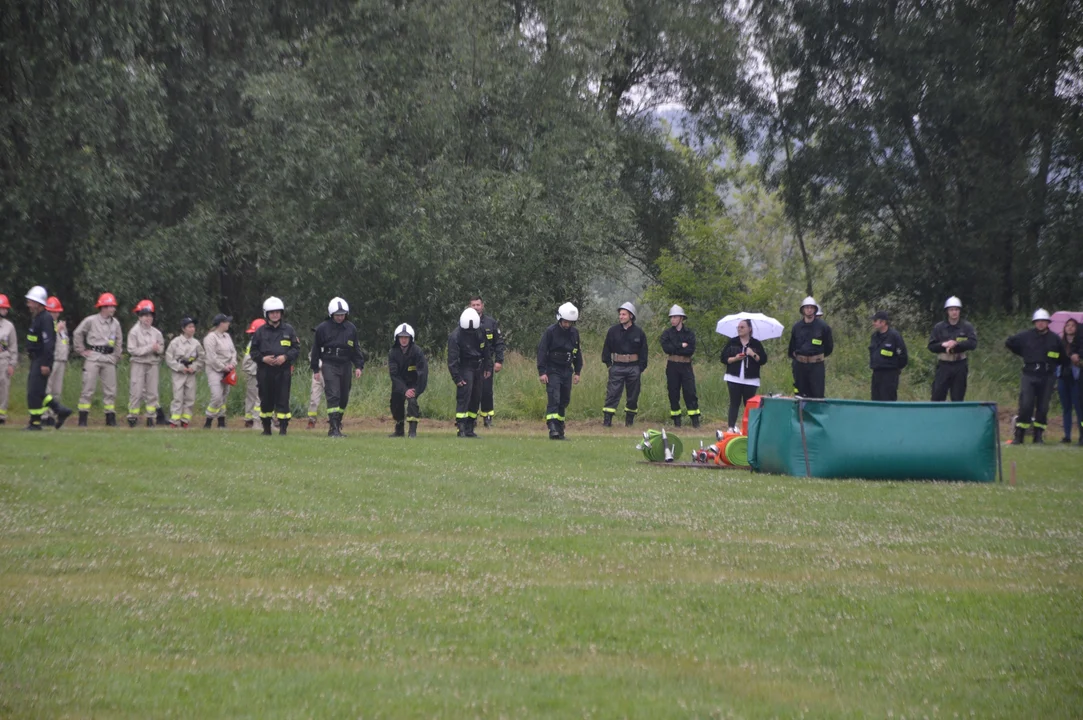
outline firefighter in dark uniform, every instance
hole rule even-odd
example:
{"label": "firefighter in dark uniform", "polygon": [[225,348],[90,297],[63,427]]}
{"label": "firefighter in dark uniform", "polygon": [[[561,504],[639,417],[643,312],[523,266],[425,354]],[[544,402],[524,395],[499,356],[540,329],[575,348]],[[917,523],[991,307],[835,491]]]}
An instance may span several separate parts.
{"label": "firefighter in dark uniform", "polygon": [[466,308],[461,314],[458,326],[448,337],[447,367],[456,386],[456,423],[459,437],[476,438],[475,427],[481,400],[482,381],[492,375],[491,351],[481,327],[481,316],[472,308]]}
{"label": "firefighter in dark uniform", "polygon": [[603,409],[603,425],[610,428],[622,391],[626,391],[625,426],[632,426],[638,410],[638,401],[641,388],[640,379],[648,364],[648,344],[644,331],[635,324],[636,310],[632,302],[626,302],[618,309],[618,323],[609,328],[602,349],[602,362],[609,368],[606,399]]}
{"label": "firefighter in dark uniform", "polygon": [[47,290],[40,286],[33,286],[25,296],[32,319],[26,338],[29,358],[29,373],[27,385],[27,404],[29,415],[29,424],[27,430],[42,431],[42,416],[47,407],[56,414],[55,427],[59,430],[73,411],[62,405],[58,400],[47,394],[48,379],[53,366],[56,337],[53,318],[45,309],[48,298]]}
{"label": "firefighter in dark uniform", "polygon": [[871,390],[871,401],[897,401],[899,381],[901,372],[908,364],[908,355],[905,343],[900,333],[890,326],[890,315],[884,311],[878,311],[873,316],[872,320],[874,327],[869,348],[869,366],[872,371]]}
{"label": "firefighter in dark uniform", "polygon": [[473,296],[470,301],[470,307],[476,310],[481,318],[481,328],[493,357],[493,371],[490,376],[482,379],[482,390],[479,416],[483,417],[484,427],[491,427],[494,415],[494,383],[496,374],[501,371],[505,357],[505,342],[497,321],[492,317],[484,313],[484,303],[480,296]]}
{"label": "firefighter in dark uniform", "polygon": [[257,366],[257,381],[260,398],[260,417],[264,435],[271,435],[272,420],[277,419],[280,435],[286,435],[291,414],[290,403],[291,367],[300,354],[300,342],[292,326],[283,322],[284,304],[281,299],[271,296],[263,304],[264,316],[267,322],[253,333],[250,349],[250,356]]}
{"label": "firefighter in dark uniform", "polygon": [[1016,420],[1013,444],[1023,444],[1027,428],[1033,427],[1033,443],[1042,445],[1044,431],[1047,426],[1047,413],[1054,384],[1055,370],[1065,352],[1061,338],[1056,334],[1049,331],[1050,315],[1045,309],[1038,309],[1032,316],[1033,328],[1010,337],[1004,343],[1009,350],[1023,359],[1018,414]]}
{"label": "firefighter in dark uniform", "polygon": [[945,303],[944,307],[948,319],[935,325],[928,344],[928,349],[937,355],[938,361],[932,388],[931,401],[942,402],[946,400],[949,394],[953,402],[962,402],[965,398],[968,376],[967,353],[977,348],[978,341],[974,325],[961,319],[962,302],[958,297],[952,296]]}
{"label": "firefighter in dark uniform", "polygon": [[833,351],[833,337],[831,329],[823,320],[816,317],[818,305],[812,297],[807,297],[803,300],[800,310],[803,317],[791,329],[788,353],[792,361],[792,369],[796,393],[801,396],[809,398],[825,398],[825,360]]}
{"label": "firefighter in dark uniform", "polygon": [[348,321],[349,305],[343,298],[335,297],[328,304],[328,318],[316,328],[310,359],[310,366],[314,377],[321,375],[326,399],[329,429],[328,437],[344,437],[341,431],[343,417],[348,404],[353,379],[361,377],[365,359],[360,347],[356,327]]}
{"label": "firefighter in dark uniform", "polygon": [[568,301],[558,308],[557,321],[543,332],[537,348],[537,366],[540,382],[546,386],[547,399],[546,420],[550,440],[565,440],[565,413],[570,400],[572,385],[579,383],[583,363],[578,330],[575,326],[579,316],[578,309]]}
{"label": "firefighter in dark uniform", "polygon": [[668,358],[666,369],[667,386],[670,404],[670,416],[675,426],[680,427],[682,423],[682,413],[680,407],[680,400],[682,389],[688,415],[694,428],[700,427],[700,417],[694,372],[692,366],[692,357],[696,348],[696,337],[694,332],[685,325],[686,314],[681,306],[673,305],[669,312],[671,326],[661,334],[661,345]]}
{"label": "firefighter in dark uniform", "polygon": [[392,415],[395,421],[395,430],[389,437],[404,437],[404,423],[409,425],[407,438],[416,438],[417,427],[420,417],[418,398],[426,390],[428,370],[426,357],[421,348],[415,344],[415,331],[408,323],[402,323],[395,329],[395,342],[388,354],[388,365],[392,386],[390,405]]}

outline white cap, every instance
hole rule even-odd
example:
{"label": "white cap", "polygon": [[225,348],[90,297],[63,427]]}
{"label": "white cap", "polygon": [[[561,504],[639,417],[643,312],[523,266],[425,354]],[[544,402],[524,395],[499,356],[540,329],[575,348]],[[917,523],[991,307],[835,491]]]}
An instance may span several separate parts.
{"label": "white cap", "polygon": [[619,310],[625,310],[629,312],[633,317],[633,319],[637,315],[635,306],[630,302],[625,302],[620,306]]}
{"label": "white cap", "polygon": [[272,311],[284,311],[285,307],[283,302],[279,297],[271,296],[264,301],[262,308],[265,316]]}
{"label": "white cap", "polygon": [[35,285],[29,290],[25,296],[26,299],[36,302],[42,305],[47,305],[48,294],[45,288],[39,285]]}
{"label": "white cap", "polygon": [[576,322],[579,316],[579,312],[575,305],[570,302],[566,302],[559,307],[557,313],[558,319],[572,322]]}
{"label": "white cap", "polygon": [[1032,322],[1036,321],[1041,320],[1049,321],[1051,319],[1049,312],[1042,308],[1038,308],[1034,313],[1032,317]]}
{"label": "white cap", "polygon": [[408,323],[402,323],[395,329],[394,336],[396,339],[401,336],[408,335],[411,339],[415,339],[415,331]]}
{"label": "white cap", "polygon": [[951,296],[945,301],[944,308],[945,310],[951,308],[962,308],[962,303],[960,299],[956,296]]}
{"label": "white cap", "polygon": [[687,317],[686,312],[680,306],[675,304],[670,308],[669,313],[669,317],[678,316]]}
{"label": "white cap", "polygon": [[349,307],[347,302],[343,298],[335,296],[329,303],[328,308],[328,315],[332,316],[336,314],[349,314]]}
{"label": "white cap", "polygon": [[812,296],[807,296],[802,302],[800,308],[807,306],[813,306],[819,309],[819,305]]}
{"label": "white cap", "polygon": [[477,329],[480,327],[481,319],[477,311],[472,308],[467,308],[461,313],[459,322],[460,328],[467,330]]}

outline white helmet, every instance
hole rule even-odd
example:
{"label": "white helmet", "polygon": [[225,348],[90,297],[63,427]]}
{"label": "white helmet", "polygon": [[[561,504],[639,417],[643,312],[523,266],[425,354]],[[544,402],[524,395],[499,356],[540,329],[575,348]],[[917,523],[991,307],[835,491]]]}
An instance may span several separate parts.
{"label": "white helmet", "polygon": [[394,336],[396,339],[404,335],[409,336],[411,340],[415,339],[415,331],[408,323],[402,323],[395,329]]}
{"label": "white helmet", "polygon": [[812,296],[806,296],[802,302],[801,301],[800,310],[807,306],[813,306],[819,309],[819,305]]}
{"label": "white helmet", "polygon": [[336,314],[349,314],[349,305],[343,298],[335,296],[329,303],[328,308],[328,316],[332,316]]}
{"label": "white helmet", "polygon": [[472,330],[480,328],[481,320],[480,316],[475,309],[467,307],[460,316],[459,323],[461,329],[468,330]]}
{"label": "white helmet", "polygon": [[624,302],[619,308],[619,310],[626,310],[632,315],[634,319],[637,315],[635,306],[630,302]]}
{"label": "white helmet", "polygon": [[559,307],[557,311],[557,315],[558,319],[573,322],[577,322],[579,316],[579,312],[575,305],[570,302],[566,302]]}
{"label": "white helmet", "polygon": [[962,309],[962,303],[960,299],[956,296],[950,296],[946,301],[944,305],[944,309],[955,308]]}
{"label": "white helmet", "polygon": [[824,313],[821,306],[817,305],[817,308],[815,316],[820,317],[824,315]]}
{"label": "white helmet", "polygon": [[285,309],[283,301],[279,298],[272,295],[265,300],[262,307],[265,318],[271,311],[280,311],[284,312]]}
{"label": "white helmet", "polygon": [[1051,319],[1049,312],[1042,308],[1038,308],[1034,313],[1032,317],[1032,322],[1042,320],[1048,321]]}
{"label": "white helmet", "polygon": [[48,294],[45,288],[39,285],[35,285],[29,290],[25,296],[26,299],[36,302],[42,305],[47,305]]}
{"label": "white helmet", "polygon": [[669,313],[669,317],[678,316],[687,317],[686,312],[680,306],[675,304],[670,308]]}

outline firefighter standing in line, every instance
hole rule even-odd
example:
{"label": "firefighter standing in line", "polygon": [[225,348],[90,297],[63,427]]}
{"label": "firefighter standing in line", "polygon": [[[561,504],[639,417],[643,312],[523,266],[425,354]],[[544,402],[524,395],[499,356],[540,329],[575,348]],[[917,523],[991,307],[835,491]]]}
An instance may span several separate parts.
{"label": "firefighter standing in line", "polygon": [[978,341],[974,326],[961,318],[962,303],[958,297],[953,296],[948,298],[944,305],[948,320],[939,322],[933,329],[927,348],[937,355],[938,360],[932,388],[931,401],[942,402],[946,400],[949,394],[953,402],[963,402],[967,390],[968,370],[967,352],[977,349]]}
{"label": "firefighter standing in line", "polygon": [[905,343],[900,333],[890,326],[890,315],[884,311],[878,311],[873,316],[872,320],[874,327],[869,346],[869,366],[872,371],[871,390],[871,401],[897,401],[899,381],[901,372],[908,364],[908,355]]}
{"label": "firefighter standing in line", "polygon": [[237,363],[237,353],[232,339],[228,332],[232,320],[231,316],[219,313],[212,321],[212,330],[205,336],[203,344],[206,355],[205,368],[210,391],[210,401],[206,409],[204,429],[211,429],[215,417],[219,428],[226,428],[226,405],[231,385],[224,381],[235,368]]}
{"label": "firefighter standing in line", "polygon": [[579,316],[578,308],[567,301],[558,308],[557,321],[543,332],[538,345],[536,361],[540,382],[546,386],[547,401],[546,420],[550,440],[565,440],[566,408],[570,402],[571,386],[579,383],[583,363],[578,330],[575,326]]}
{"label": "firefighter standing in line", "polygon": [[113,293],[104,293],[97,300],[98,313],[87,317],[79,324],[73,334],[75,351],[84,358],[82,389],[78,405],[79,415],[78,426],[86,427],[93,396],[100,378],[107,426],[116,426],[115,403],[117,391],[116,368],[124,345],[121,325],[114,316],[117,308],[117,302]]}
{"label": "firefighter standing in line", "polygon": [[483,333],[490,348],[493,358],[493,373],[488,377],[482,380],[482,391],[479,415],[483,418],[484,427],[491,427],[494,414],[494,384],[496,374],[500,372],[505,358],[505,342],[497,321],[492,316],[486,315],[484,303],[480,296],[475,296],[470,299],[470,307],[477,311],[481,319]]}
{"label": "firefighter standing in line", "polygon": [[[50,296],[46,303],[46,310],[53,319],[55,336],[54,357],[53,367],[48,377],[47,394],[59,400],[62,399],[63,383],[70,352],[70,341],[66,327],[66,322],[59,319],[63,309],[58,297]],[[42,422],[44,426],[56,426],[56,416],[51,409],[46,408]]]}
{"label": "firefighter standing in line", "polygon": [[360,379],[363,371],[365,358],[360,348],[356,327],[348,320],[349,306],[343,298],[335,297],[328,304],[328,318],[316,328],[310,363],[314,378],[320,375],[325,388],[330,437],[342,437],[342,420],[349,401],[352,379]]}
{"label": "firefighter standing in line", "polygon": [[824,321],[815,316],[820,307],[811,296],[804,299],[800,309],[803,318],[792,327],[788,349],[788,354],[792,360],[792,369],[796,394],[809,398],[825,398],[825,360],[833,351],[833,337],[831,329]]}
{"label": "firefighter standing in line", "polygon": [[7,296],[0,294],[0,425],[6,424],[6,420],[11,380],[15,372],[18,360],[17,334],[14,326],[7,318],[11,308],[10,302]]}
{"label": "firefighter standing in line", "polygon": [[673,305],[669,312],[671,326],[661,333],[661,343],[663,351],[667,354],[666,376],[670,407],[670,415],[675,427],[681,427],[682,417],[680,398],[683,391],[687,413],[694,428],[700,427],[700,413],[698,406],[695,377],[692,365],[692,357],[696,348],[696,334],[684,324],[688,316],[679,305]]}
{"label": "firefighter standing in line", "polygon": [[318,414],[318,409],[321,401],[324,397],[325,391],[323,378],[320,372],[316,371],[312,373],[310,388],[310,396],[307,413],[307,429],[311,430],[316,427]]}
{"label": "firefighter standing in line", "polygon": [[408,438],[416,438],[416,431],[420,416],[418,398],[426,390],[428,367],[424,352],[415,343],[414,329],[408,324],[402,323],[395,329],[395,341],[388,354],[388,365],[392,386],[390,405],[392,416],[395,421],[395,430],[389,437],[402,437],[404,433],[404,422],[409,424]]}
{"label": "firefighter standing in line", "polygon": [[461,314],[458,327],[449,334],[448,343],[447,365],[456,387],[456,425],[458,429],[458,437],[476,438],[475,427],[480,406],[482,381],[492,374],[492,359],[491,350],[481,329],[481,318],[475,309],[467,307]]}
{"label": "firefighter standing in line", "polygon": [[133,310],[139,319],[136,325],[129,331],[127,343],[130,360],[130,386],[127,421],[130,427],[135,427],[138,422],[138,416],[141,403],[145,411],[147,427],[154,427],[156,417],[160,412],[158,392],[159,384],[159,367],[165,348],[165,342],[162,334],[153,324],[155,317],[154,303],[148,299],[140,301]]}
{"label": "firefighter standing in line", "polygon": [[45,310],[47,299],[47,292],[42,286],[35,286],[28,291],[25,297],[32,319],[27,335],[27,347],[29,358],[29,373],[27,387],[27,403],[29,418],[27,430],[42,431],[42,416],[46,406],[56,414],[55,428],[59,430],[73,412],[47,393],[47,385],[54,358],[55,341],[54,320]]}
{"label": "firefighter standing in line", "polygon": [[[253,428],[259,402],[257,371],[257,367],[250,354],[251,348],[251,337],[247,343],[242,362],[242,368],[246,378],[244,428]],[[252,320],[245,333],[251,335],[266,322],[262,317]]]}
{"label": "firefighter standing in line", "polygon": [[1019,401],[1013,444],[1023,444],[1026,430],[1033,427],[1033,444],[1044,444],[1043,435],[1047,425],[1047,413],[1054,384],[1055,368],[1061,361],[1061,356],[1064,351],[1061,339],[1058,335],[1049,331],[1050,314],[1040,307],[1032,316],[1033,328],[1007,338],[1005,345],[1011,352],[1022,357],[1023,363]]}
{"label": "firefighter standing in line", "polygon": [[203,367],[205,359],[205,352],[202,344],[194,338],[196,327],[194,319],[190,317],[183,317],[180,323],[181,334],[173,338],[166,349],[165,362],[172,372],[172,399],[169,426],[175,430],[178,426],[184,429],[189,427],[196,397],[197,381],[197,374]]}
{"label": "firefighter standing in line", "polygon": [[648,364],[648,343],[644,332],[635,324],[636,308],[631,302],[626,302],[618,309],[618,323],[609,328],[602,349],[602,361],[608,368],[607,392],[603,409],[603,425],[610,428],[622,391],[626,391],[625,416],[625,426],[632,426],[638,410],[638,403],[641,387],[640,379]]}
{"label": "firefighter standing in line", "polygon": [[264,435],[271,435],[272,419],[278,419],[279,435],[286,435],[291,417],[290,402],[291,378],[291,367],[300,354],[300,342],[292,326],[283,322],[284,304],[281,299],[271,296],[264,301],[263,308],[266,324],[256,330],[251,343],[251,356],[256,365],[260,399],[260,417]]}

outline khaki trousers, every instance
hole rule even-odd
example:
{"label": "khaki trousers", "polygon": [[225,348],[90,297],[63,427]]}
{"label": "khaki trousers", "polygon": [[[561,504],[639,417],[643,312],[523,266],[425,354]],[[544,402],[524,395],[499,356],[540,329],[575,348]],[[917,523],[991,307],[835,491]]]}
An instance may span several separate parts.
{"label": "khaki trousers", "polygon": [[115,403],[117,391],[116,366],[111,362],[90,358],[84,361],[82,391],[79,399],[78,410],[83,411],[90,411],[91,403],[99,381],[101,382],[104,409],[106,413],[115,413]]}
{"label": "khaki trousers", "polygon": [[128,417],[138,416],[141,402],[145,408],[147,417],[155,417],[159,404],[159,365],[155,363],[140,363],[132,362],[130,366],[130,388],[128,408]]}
{"label": "khaki trousers", "polygon": [[196,396],[196,379],[197,375],[172,371],[172,398],[170,419],[172,423],[189,422],[192,417],[192,412]]}
{"label": "khaki trousers", "polygon": [[310,396],[310,400],[308,408],[308,418],[316,418],[318,414],[318,410],[320,403],[324,396],[324,384],[322,371],[319,378],[313,377],[311,385]]}
{"label": "khaki trousers", "polygon": [[7,412],[11,380],[8,374],[9,361],[5,358],[0,360],[0,418],[6,418]]}
{"label": "khaki trousers", "polygon": [[[63,385],[67,362],[66,360],[54,361],[52,369],[48,378],[46,394],[59,401],[62,399]],[[55,413],[51,409],[47,407],[42,417],[55,417]]]}
{"label": "khaki trousers", "polygon": [[252,420],[258,418],[260,405],[259,400],[257,376],[253,374],[246,374],[245,399],[245,420]]}
{"label": "khaki trousers", "polygon": [[228,397],[231,386],[223,383],[222,380],[227,374],[207,369],[206,373],[209,385],[211,399],[206,409],[206,417],[212,418],[217,417],[226,417],[226,401]]}

